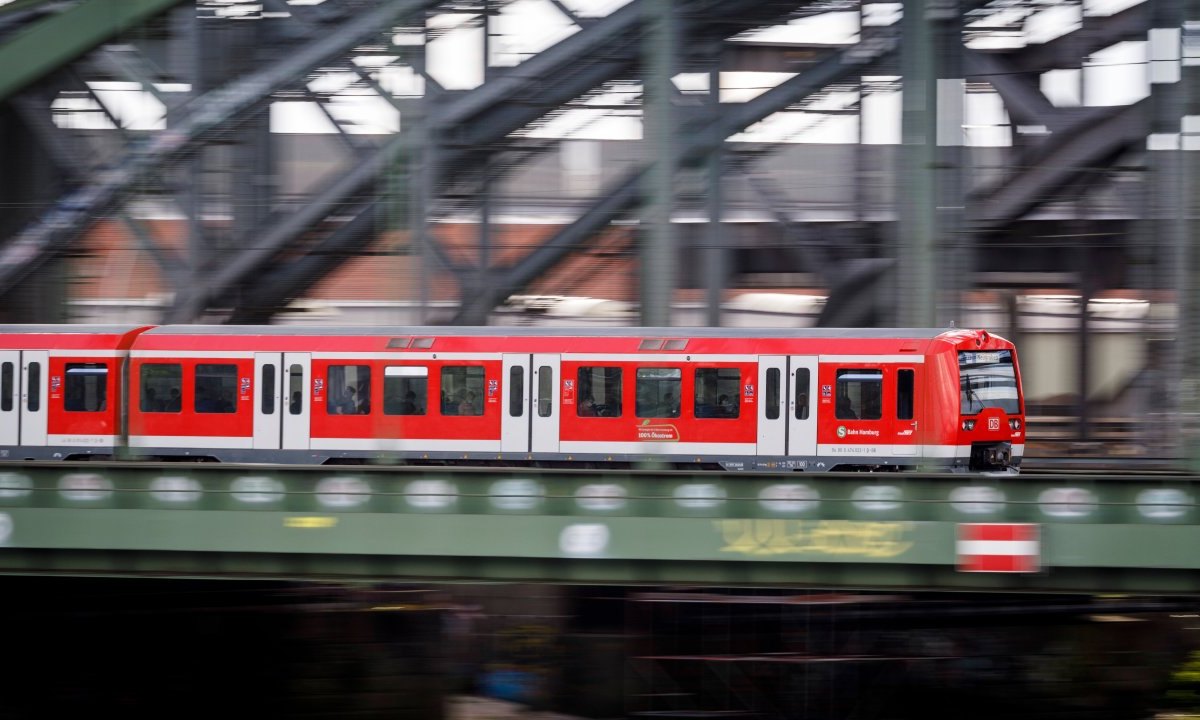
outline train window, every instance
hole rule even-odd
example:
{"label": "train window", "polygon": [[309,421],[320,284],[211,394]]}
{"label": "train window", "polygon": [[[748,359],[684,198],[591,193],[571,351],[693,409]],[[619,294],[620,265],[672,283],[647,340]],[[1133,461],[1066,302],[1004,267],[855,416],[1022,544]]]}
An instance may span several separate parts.
{"label": "train window", "polygon": [[780,409],[779,409],[781,393],[780,388],[780,380],[781,374],[779,368],[768,368],[766,378],[766,384],[763,401],[765,405],[765,415],[766,419],[774,420],[780,418]]}
{"label": "train window", "polygon": [[882,371],[878,369],[844,369],[837,371],[836,391],[837,395],[835,415],[839,419],[879,420],[882,416]]}
{"label": "train window", "polygon": [[298,364],[292,364],[289,368],[288,374],[289,376],[288,388],[289,404],[289,413],[293,415],[299,415],[303,413],[304,381],[304,370],[302,365]]}
{"label": "train window", "polygon": [[14,364],[11,362],[5,362],[0,367],[0,411],[8,412],[13,410],[14,370]]}
{"label": "train window", "polygon": [[638,368],[636,372],[636,399],[635,412],[637,417],[650,418],[671,418],[680,416],[680,395],[682,371],[677,368]]}
{"label": "train window", "polygon": [[523,409],[524,391],[523,387],[524,381],[524,368],[520,366],[514,366],[510,368],[509,391],[509,412],[511,417],[521,417],[523,414]]}
{"label": "train window", "polygon": [[551,366],[540,366],[538,372],[538,411],[539,417],[551,417],[553,410],[554,371]]}
{"label": "train window", "polygon": [[268,415],[274,414],[275,410],[275,398],[276,368],[272,363],[263,365],[260,381],[261,389],[261,401],[262,413]]}
{"label": "train window", "polygon": [[740,370],[736,368],[700,368],[695,371],[694,415],[698,418],[738,418],[740,413]]}
{"label": "train window", "polygon": [[384,415],[426,415],[428,400],[428,368],[423,366],[390,366],[385,368],[383,410]]}
{"label": "train window", "polygon": [[443,415],[472,416],[483,416],[483,391],[485,371],[481,366],[447,366],[442,368],[441,377],[441,402]]}
{"label": "train window", "polygon": [[607,417],[618,417],[622,415],[622,369],[615,367],[580,367],[577,376],[577,414],[581,416],[593,415]]}
{"label": "train window", "polygon": [[94,412],[106,410],[107,406],[106,398],[108,369],[104,363],[66,363],[64,410],[76,412]]}
{"label": "train window", "polygon": [[914,385],[915,371],[911,369],[900,369],[897,374],[897,419],[910,420],[914,418]]}
{"label": "train window", "polygon": [[144,363],[140,369],[140,410],[144,412],[179,412],[181,408],[182,366],[178,364]]}
{"label": "train window", "polygon": [[369,414],[371,393],[370,382],[370,367],[366,365],[330,365],[328,369],[327,388],[328,386],[327,413],[333,415],[362,415]]}
{"label": "train window", "polygon": [[807,368],[798,368],[795,374],[795,418],[799,420],[805,420],[809,418],[810,410],[810,370]]}
{"label": "train window", "polygon": [[989,408],[1000,408],[1004,413],[1015,414],[1020,412],[1020,403],[1011,349],[995,351],[969,352],[959,351],[960,393],[961,412],[965,415],[973,415]]}
{"label": "train window", "polygon": [[27,410],[30,412],[36,412],[40,411],[40,383],[41,363],[37,362],[31,362],[28,367],[28,393]]}
{"label": "train window", "polygon": [[234,413],[237,408],[238,385],[237,380],[237,366],[232,364],[197,364],[195,370],[195,385],[194,410],[198,413]]}

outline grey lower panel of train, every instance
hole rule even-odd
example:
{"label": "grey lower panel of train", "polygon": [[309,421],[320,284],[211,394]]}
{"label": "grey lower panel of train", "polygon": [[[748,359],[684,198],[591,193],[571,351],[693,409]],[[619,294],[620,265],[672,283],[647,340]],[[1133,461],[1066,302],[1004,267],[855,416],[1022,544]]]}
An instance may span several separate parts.
{"label": "grey lower panel of train", "polygon": [[[689,469],[721,469],[729,471],[773,471],[824,472],[852,469],[895,471],[909,470],[967,472],[971,470],[969,457],[924,457],[914,456],[840,455],[836,458],[816,456],[749,456],[701,455],[675,456],[624,454],[455,452],[451,451],[395,452],[256,449],[238,448],[134,448],[47,446],[0,446],[0,461],[118,459],[151,459],[292,465],[350,464],[463,465],[521,467],[525,466],[611,468],[655,466]],[[1017,473],[1022,458],[1014,456],[1006,467],[988,469]]]}

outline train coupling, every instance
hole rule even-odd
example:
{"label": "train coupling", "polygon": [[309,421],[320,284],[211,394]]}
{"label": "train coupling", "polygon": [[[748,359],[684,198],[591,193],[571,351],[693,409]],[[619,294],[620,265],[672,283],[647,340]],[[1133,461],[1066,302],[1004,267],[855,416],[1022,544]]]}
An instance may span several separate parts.
{"label": "train coupling", "polygon": [[997,442],[976,443],[972,444],[969,469],[975,471],[993,470],[1007,468],[1012,465],[1012,443],[1007,441]]}

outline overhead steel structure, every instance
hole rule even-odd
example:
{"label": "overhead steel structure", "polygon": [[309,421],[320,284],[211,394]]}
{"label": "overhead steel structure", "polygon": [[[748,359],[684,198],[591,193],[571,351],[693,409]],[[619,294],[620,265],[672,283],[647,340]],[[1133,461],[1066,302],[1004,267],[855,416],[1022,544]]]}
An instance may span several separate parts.
{"label": "overhead steel structure", "polygon": [[[1134,186],[1138,196],[1119,200],[1142,225],[1116,249],[1138,263],[1162,266],[1138,282],[1191,301],[1195,261],[1190,249],[1194,167],[1197,9],[1185,0],[1146,0],[1105,16],[1069,2],[1079,16],[1054,38],[995,47],[996,36],[1020,35],[1040,4],[994,0],[909,0],[898,15],[893,5],[851,0],[633,0],[603,16],[583,15],[575,4],[554,3],[573,31],[511,68],[485,62],[482,84],[466,91],[441,88],[430,69],[429,49],[444,25],[430,18],[464,16],[481,26],[485,52],[500,30],[492,22],[510,3],[497,1],[379,0],[320,4],[87,0],[51,2],[20,0],[0,7],[0,122],[4,138],[0,198],[11,210],[0,222],[0,296],[18,299],[32,277],[44,277],[98,218],[118,218],[158,264],[175,292],[164,321],[266,322],[350,257],[366,252],[387,228],[409,228],[424,277],[447,270],[461,288],[458,322],[483,323],[492,309],[577,253],[618,221],[642,220],[636,239],[645,269],[642,316],[667,324],[675,261],[694,246],[675,237],[670,219],[688,182],[706,200],[693,208],[713,221],[722,218],[722,185],[749,178],[755,198],[780,225],[782,271],[808,273],[830,291],[823,324],[939,324],[959,315],[958,303],[979,270],[1023,269],[1036,248],[1013,254],[1007,242],[1049,211],[1070,215],[1070,253],[1058,246],[1043,252],[1074,272],[1084,297],[1112,283],[1105,257],[1093,248],[1100,198]],[[862,116],[873,87],[904,85],[901,153],[887,172],[894,187],[894,217],[869,217],[858,187],[850,221],[835,228],[801,221],[778,186],[759,171],[781,148],[728,142],[731,136],[786,110]],[[625,166],[565,224],[521,258],[496,260],[488,219],[497,211],[493,191],[556,144],[535,131],[620,82],[635,90],[621,108],[641,113],[647,129],[639,162]],[[328,118],[346,152],[337,169],[292,197],[280,190],[271,139],[270,105],[289,98],[309,101]],[[1054,105],[1041,88],[1047,71],[1075,69],[1085,85],[1089,56],[1127,40],[1147,43],[1151,94],[1143,101],[1107,107]],[[397,112],[400,129],[380,135],[355,133],[317,80],[338,73]],[[999,94],[1012,129],[1012,148],[988,156],[966,146],[965,98],[985,87]],[[721,70],[784,70],[793,76],[746,102],[717,102],[716,93],[681,91],[669,81],[678,73],[704,73],[718,84]],[[858,32],[843,42],[797,48],[752,38],[750,32],[832,13],[858,15]],[[719,322],[720,287],[728,279],[730,248],[750,243],[711,221],[695,266],[707,281],[710,322]],[[133,82],[167,108],[157,126],[137,128],[96,97],[101,82]],[[151,199],[189,217],[187,247],[166,247],[129,207]],[[468,257],[443,246],[429,226],[450,215],[481,217],[476,251]],[[93,133],[63,126],[62,101],[91,102],[111,130]],[[47,319],[44,304],[7,302],[8,319]],[[386,75],[400,67],[420,79],[421,89],[405,95]],[[858,143],[851,178],[862,180],[866,145]],[[1173,359],[1173,373],[1181,375],[1187,352]],[[204,217],[215,213],[230,217],[215,226]]]}

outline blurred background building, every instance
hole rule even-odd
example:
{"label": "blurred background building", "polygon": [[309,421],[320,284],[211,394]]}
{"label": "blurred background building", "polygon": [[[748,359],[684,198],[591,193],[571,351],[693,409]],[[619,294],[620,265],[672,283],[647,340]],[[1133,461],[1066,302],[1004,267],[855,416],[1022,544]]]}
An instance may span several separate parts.
{"label": "blurred background building", "polygon": [[1200,11],[1183,0],[930,0],[903,3],[842,0],[195,0],[0,0],[0,320],[7,322],[716,325],[743,326],[982,326],[1018,341],[1031,416],[1031,454],[1077,453],[1153,457],[1180,455],[1197,402],[1194,223],[1200,123]]}

